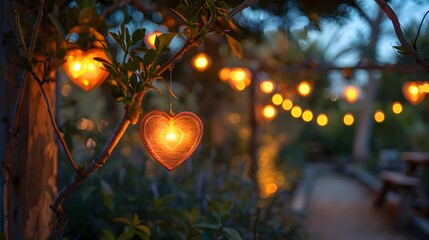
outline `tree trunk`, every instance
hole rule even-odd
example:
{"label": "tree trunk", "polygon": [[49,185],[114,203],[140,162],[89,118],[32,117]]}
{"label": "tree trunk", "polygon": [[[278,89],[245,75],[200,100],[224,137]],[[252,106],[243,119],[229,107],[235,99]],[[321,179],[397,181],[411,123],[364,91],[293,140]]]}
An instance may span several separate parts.
{"label": "tree trunk", "polygon": [[[54,222],[52,212],[49,207],[57,193],[57,148],[52,127],[37,82],[28,74],[24,74],[23,70],[17,66],[20,62],[16,57],[16,50],[12,42],[8,42],[8,45],[2,45],[0,60],[2,73],[0,79],[0,89],[1,108],[0,113],[2,118],[1,125],[1,142],[7,144],[0,144],[0,157],[3,164],[2,180],[4,184],[2,194],[3,203],[2,208],[3,212],[2,219],[2,231],[6,232],[9,239],[46,239]],[[24,87],[20,114],[17,115],[18,126],[15,133],[10,131],[14,117],[20,84],[23,74],[27,79],[26,84],[20,87]],[[10,18],[8,1],[2,1],[2,22],[1,27],[2,33],[10,31]],[[44,83],[44,87],[53,107],[55,100],[55,82]]]}

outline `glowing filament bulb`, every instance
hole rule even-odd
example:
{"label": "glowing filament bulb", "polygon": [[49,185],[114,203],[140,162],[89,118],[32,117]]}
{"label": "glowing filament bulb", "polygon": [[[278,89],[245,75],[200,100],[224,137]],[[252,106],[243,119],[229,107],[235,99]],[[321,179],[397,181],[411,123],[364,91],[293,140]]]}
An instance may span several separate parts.
{"label": "glowing filament bulb", "polygon": [[166,136],[166,140],[169,141],[176,141],[177,139],[176,132],[175,134],[174,129],[170,129],[174,127],[170,127],[169,131]]}
{"label": "glowing filament bulb", "polygon": [[73,65],[73,70],[75,71],[79,71],[81,68],[81,64],[77,62]]}
{"label": "glowing filament bulb", "polygon": [[181,131],[177,129],[174,125],[174,121],[172,120],[171,120],[168,127],[162,131],[161,132],[161,138],[162,138],[164,143],[168,148],[173,149],[177,147],[182,141],[183,139],[183,135]]}

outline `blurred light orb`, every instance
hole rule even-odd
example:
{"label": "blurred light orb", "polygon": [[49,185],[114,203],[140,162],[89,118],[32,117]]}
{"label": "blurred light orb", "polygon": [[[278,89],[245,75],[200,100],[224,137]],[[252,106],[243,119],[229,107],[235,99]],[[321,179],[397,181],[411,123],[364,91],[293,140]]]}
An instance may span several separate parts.
{"label": "blurred light orb", "polygon": [[147,35],[146,34],[144,41],[147,47],[154,49],[156,48],[155,43],[156,37],[162,34],[162,33],[158,31],[155,31],[151,33]]}
{"label": "blurred light orb", "polygon": [[392,103],[392,112],[396,114],[400,114],[403,110],[403,108],[402,104],[399,102],[396,101]]}
{"label": "blurred light orb", "polygon": [[427,93],[429,93],[429,82],[424,82],[420,84],[419,87],[420,92]]}
{"label": "blurred light orb", "polygon": [[293,102],[289,99],[285,99],[282,104],[282,108],[287,111],[291,110],[293,106]]}
{"label": "blurred light orb", "polygon": [[383,122],[385,119],[385,115],[381,110],[377,110],[374,114],[374,120],[379,123]]}
{"label": "blurred light orb", "polygon": [[218,72],[218,77],[223,81],[227,81],[230,77],[231,70],[229,68],[223,67],[225,68],[221,68]]}
{"label": "blurred light orb", "polygon": [[307,97],[312,91],[312,86],[310,82],[306,81],[301,81],[297,87],[297,90],[300,95],[304,97]]}
{"label": "blurred light orb", "polygon": [[196,70],[201,72],[206,70],[207,69],[211,66],[211,58],[207,55],[204,53],[199,53],[192,58],[192,65]]}
{"label": "blurred light orb", "polygon": [[347,126],[351,126],[354,122],[354,116],[350,113],[346,113],[343,117],[343,123]]}
{"label": "blurred light orb", "polygon": [[265,80],[260,83],[260,88],[263,93],[269,94],[273,92],[275,87],[275,83],[271,80]]}
{"label": "blurred light orb", "polygon": [[319,114],[316,120],[318,125],[321,126],[326,126],[328,123],[328,119],[327,115],[322,113],[323,114]]}
{"label": "blurred light orb", "polygon": [[274,119],[277,115],[277,110],[274,106],[270,105],[265,105],[262,110],[262,115],[266,120],[270,120]]}
{"label": "blurred light orb", "polygon": [[425,97],[425,93],[421,91],[420,90],[420,83],[418,82],[413,82],[405,82],[402,87],[402,91],[405,98],[410,104],[415,105],[419,104],[424,98]]}
{"label": "blurred light orb", "polygon": [[283,98],[281,94],[277,93],[273,95],[272,98],[272,103],[275,105],[281,105],[283,101]]}
{"label": "blurred light orb", "polygon": [[229,122],[234,125],[238,124],[241,120],[241,118],[239,114],[237,113],[231,113],[230,115],[229,113],[228,120]]}
{"label": "blurred light orb", "polygon": [[313,119],[313,115],[312,111],[307,109],[308,110],[303,111],[302,116],[303,121],[308,122],[309,122]]}
{"label": "blurred light orb", "polygon": [[301,107],[297,106],[295,106],[291,109],[291,113],[292,117],[297,118],[301,117],[302,113],[302,111]]}
{"label": "blurred light orb", "polygon": [[350,85],[348,86],[346,86],[343,90],[343,96],[345,100],[349,103],[353,103],[357,101],[359,97],[360,93],[358,88],[354,86]]}
{"label": "blurred light orb", "polygon": [[70,95],[72,89],[70,85],[68,84],[64,84],[61,89],[61,94],[66,97]]}
{"label": "blurred light orb", "polygon": [[277,185],[274,183],[270,183],[268,184],[267,184],[265,188],[267,193],[271,194],[275,193],[278,189]]}

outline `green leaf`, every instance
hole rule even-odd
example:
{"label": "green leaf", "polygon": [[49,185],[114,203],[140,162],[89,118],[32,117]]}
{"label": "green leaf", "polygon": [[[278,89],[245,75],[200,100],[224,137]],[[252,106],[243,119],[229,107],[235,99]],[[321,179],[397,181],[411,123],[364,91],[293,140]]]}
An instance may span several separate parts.
{"label": "green leaf", "polygon": [[106,229],[102,229],[103,235],[102,239],[105,240],[103,239],[108,240],[115,240],[115,238],[111,231]]}
{"label": "green leaf", "polygon": [[131,72],[135,72],[140,66],[140,62],[138,58],[136,58],[124,64],[125,68],[129,71]]}
{"label": "green leaf", "polygon": [[194,225],[196,228],[204,230],[205,229],[218,229],[222,226],[220,224],[210,223],[198,223]]}
{"label": "green leaf", "polygon": [[110,209],[108,210],[113,210],[113,204],[114,196],[114,192],[109,184],[103,180],[100,181],[101,185],[102,194],[103,198],[103,202],[106,208]]}
{"label": "green leaf", "polygon": [[191,223],[195,222],[197,220],[199,213],[198,207],[193,207],[189,213],[188,216]]}
{"label": "green leaf", "polygon": [[147,51],[143,58],[143,64],[148,68],[154,64],[158,56],[157,52],[155,50],[151,49]]}
{"label": "green leaf", "polygon": [[229,35],[227,34],[225,34],[226,38],[228,42],[229,46],[234,54],[239,58],[241,58],[243,54],[242,48],[240,43],[235,39]]}
{"label": "green leaf", "polygon": [[148,236],[152,235],[151,234],[151,231],[150,230],[147,226],[143,225],[138,225],[137,224],[136,229],[144,233]]}
{"label": "green leaf", "polygon": [[119,35],[113,32],[109,32],[110,35],[115,42],[125,51],[124,43],[122,39],[121,39]]}
{"label": "green leaf", "polygon": [[226,17],[227,16],[229,7],[228,6],[224,1],[221,1],[217,3],[217,7],[216,9],[218,13],[222,16]]}
{"label": "green leaf", "polygon": [[224,227],[223,230],[224,234],[225,233],[228,240],[242,240],[242,237],[240,235],[235,229]]}
{"label": "green leaf", "polygon": [[135,232],[135,233],[140,239],[145,240],[150,240],[149,236],[145,235],[145,233],[141,232]]}
{"label": "green leaf", "polygon": [[139,217],[135,212],[133,215],[132,225],[135,226],[139,224]]}
{"label": "green leaf", "polygon": [[143,40],[144,40],[145,35],[146,33],[146,29],[142,28],[144,29],[137,29],[132,35],[132,41],[131,45],[134,45],[139,42]]}
{"label": "green leaf", "polygon": [[129,226],[132,225],[131,221],[128,219],[124,217],[118,217],[114,219],[114,222],[118,222],[123,223]]}
{"label": "green leaf", "polygon": [[155,42],[156,48],[158,53],[162,52],[162,51],[165,47],[169,46],[171,42],[176,35],[176,33],[165,33],[167,34],[162,34],[158,36],[159,43],[157,45]]}
{"label": "green leaf", "polygon": [[124,100],[126,95],[125,91],[118,85],[114,84],[110,84],[110,92],[112,96],[115,100],[119,102]]}

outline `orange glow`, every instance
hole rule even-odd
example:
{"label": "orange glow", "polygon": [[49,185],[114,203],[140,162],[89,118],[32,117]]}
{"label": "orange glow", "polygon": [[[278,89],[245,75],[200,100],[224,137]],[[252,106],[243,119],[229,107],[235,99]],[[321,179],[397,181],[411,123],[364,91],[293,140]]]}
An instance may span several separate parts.
{"label": "orange glow", "polygon": [[104,50],[100,49],[90,49],[89,51],[85,52],[79,49],[69,49],[65,57],[65,62],[63,66],[64,71],[70,80],[76,85],[80,88],[86,91],[89,91],[98,86],[108,77],[109,73],[103,69],[102,63],[93,59],[96,57],[101,58],[107,61],[110,61]]}
{"label": "orange glow", "polygon": [[308,96],[312,91],[312,86],[310,82],[306,81],[301,81],[297,87],[297,90],[300,95],[304,97]]}
{"label": "orange glow", "polygon": [[392,109],[393,113],[398,114],[399,114],[403,111],[403,107],[401,103],[396,101],[397,102],[393,102],[392,105]]}
{"label": "orange glow", "polygon": [[291,113],[292,117],[297,118],[301,117],[302,111],[301,107],[297,106],[295,106],[291,109]]}
{"label": "orange glow", "polygon": [[402,87],[403,94],[405,98],[410,104],[415,105],[419,104],[424,98],[425,96],[424,92],[421,92],[419,87],[420,83],[418,82],[405,82]]}
{"label": "orange glow", "polygon": [[263,107],[262,113],[263,117],[267,120],[271,120],[275,118],[277,115],[277,110],[274,106],[270,105],[267,105]]}
{"label": "orange glow", "polygon": [[343,118],[343,123],[347,126],[351,126],[354,122],[354,118],[352,114],[350,113],[346,113]]}
{"label": "orange glow", "polygon": [[151,33],[147,35],[146,35],[144,40],[147,47],[148,46],[150,48],[155,49],[155,41],[156,37],[162,34],[162,33],[158,31],[155,31]]}
{"label": "orange glow", "polygon": [[249,70],[245,68],[235,68],[231,69],[222,69],[219,73],[219,77],[228,83],[234,90],[238,92],[243,91],[246,87],[250,85],[251,81],[251,74]]}
{"label": "orange glow", "polygon": [[429,93],[429,84],[428,82],[424,82],[420,84],[419,87],[420,92],[427,93]]}
{"label": "orange glow", "polygon": [[223,81],[227,81],[229,79],[231,70],[228,68],[221,68],[218,72],[218,74],[219,78]]}
{"label": "orange glow", "polygon": [[282,108],[287,111],[292,109],[293,105],[293,102],[289,99],[285,99],[282,104]]}
{"label": "orange glow", "polygon": [[209,56],[204,53],[200,53],[196,55],[192,58],[192,64],[195,70],[196,69],[198,71],[204,71],[210,67],[211,65],[211,60]]}
{"label": "orange glow", "polygon": [[275,87],[275,85],[273,81],[271,80],[265,80],[260,83],[260,88],[263,93],[269,94],[273,92]]}
{"label": "orange glow", "polygon": [[374,120],[379,123],[383,122],[385,119],[385,115],[381,110],[377,110],[374,115]]}
{"label": "orange glow", "polygon": [[190,112],[182,112],[172,117],[164,112],[155,110],[150,112],[143,117],[140,127],[140,133],[142,141],[150,155],[163,166],[169,170],[173,170],[190,157],[198,145],[202,137],[203,131],[203,126],[201,121],[198,116]]}
{"label": "orange glow", "polygon": [[343,96],[345,100],[349,103],[353,103],[357,101],[359,97],[360,93],[358,88],[354,86],[350,85],[343,89]]}
{"label": "orange glow", "polygon": [[323,114],[319,114],[316,121],[318,122],[316,123],[320,126],[326,126],[328,123],[328,119],[327,115],[322,113]]}
{"label": "orange glow", "polygon": [[281,105],[283,101],[283,98],[281,94],[277,93],[278,94],[274,94],[272,97],[272,103],[275,105]]}
{"label": "orange glow", "polygon": [[274,183],[271,183],[267,184],[266,188],[266,192],[270,194],[272,194],[276,192],[278,188],[276,184]]}
{"label": "orange glow", "polygon": [[313,118],[313,114],[311,110],[305,110],[302,114],[302,119],[306,122],[310,122]]}

